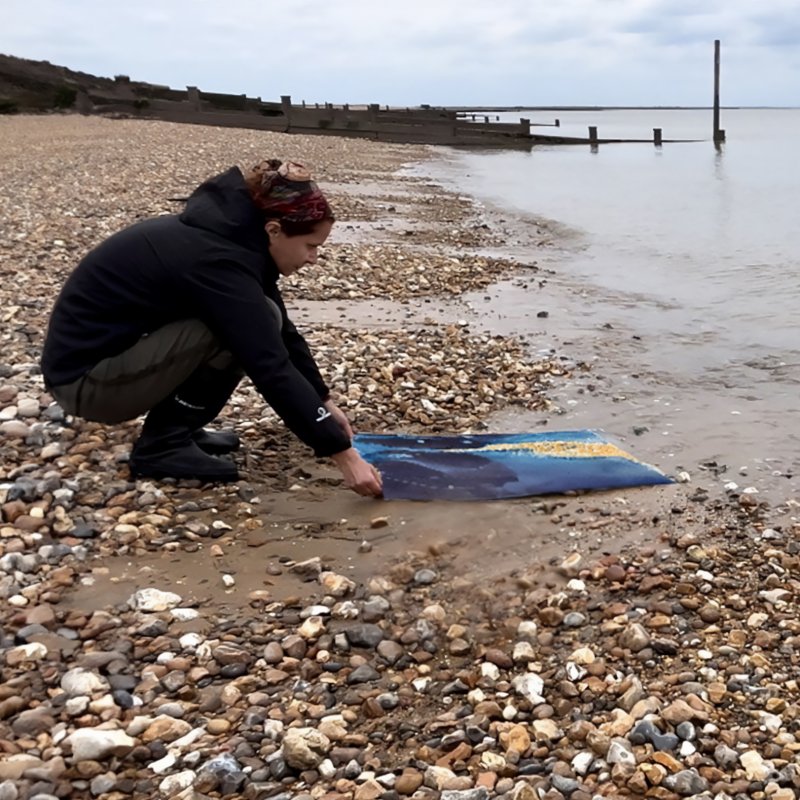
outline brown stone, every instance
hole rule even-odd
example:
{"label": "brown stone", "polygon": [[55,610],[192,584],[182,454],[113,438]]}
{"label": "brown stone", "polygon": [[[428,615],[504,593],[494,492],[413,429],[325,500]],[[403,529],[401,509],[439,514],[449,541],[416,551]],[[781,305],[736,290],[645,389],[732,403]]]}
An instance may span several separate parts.
{"label": "brown stone", "polygon": [[396,779],[394,789],[401,795],[407,796],[412,795],[419,789],[423,782],[424,778],[423,774],[419,772],[409,770],[404,772]]}

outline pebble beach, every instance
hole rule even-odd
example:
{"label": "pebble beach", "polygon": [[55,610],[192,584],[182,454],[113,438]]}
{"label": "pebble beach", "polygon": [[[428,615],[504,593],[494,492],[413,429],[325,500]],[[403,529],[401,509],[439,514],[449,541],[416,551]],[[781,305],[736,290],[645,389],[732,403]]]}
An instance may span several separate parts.
{"label": "pebble beach", "polygon": [[[508,279],[539,288],[545,308],[550,284],[535,256],[553,242],[548,226],[523,223],[422,178],[425,162],[448,157],[438,148],[70,115],[0,117],[0,800],[207,798],[350,800],[583,800],[624,797],[788,800],[800,796],[800,523],[794,498],[766,496],[708,464],[694,466],[670,486],[472,505],[369,501],[345,491],[335,470],[291,437],[246,380],[219,419],[242,437],[239,484],[219,486],[131,481],[126,461],[141,421],[110,427],[67,417],[43,388],[38,361],[49,311],[62,283],[83,253],[117,230],[142,218],[180,211],[180,200],[207,176],[274,156],[307,164],[330,199],[339,220],[318,264],[292,279],[282,289],[290,312],[308,339],[336,398],[361,432],[460,432],[484,430],[491,415],[519,410],[557,419],[556,394],[615,390],[568,352],[533,352],[520,338],[477,329],[459,309],[460,297]],[[490,256],[511,240],[531,258]]]}

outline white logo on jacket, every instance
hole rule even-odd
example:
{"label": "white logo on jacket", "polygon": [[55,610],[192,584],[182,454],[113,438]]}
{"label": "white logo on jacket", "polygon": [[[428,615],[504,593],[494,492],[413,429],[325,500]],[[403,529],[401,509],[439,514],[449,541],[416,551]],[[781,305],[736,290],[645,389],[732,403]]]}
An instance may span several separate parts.
{"label": "white logo on jacket", "polygon": [[321,422],[330,417],[331,417],[331,413],[322,406],[317,409],[318,415],[316,422]]}

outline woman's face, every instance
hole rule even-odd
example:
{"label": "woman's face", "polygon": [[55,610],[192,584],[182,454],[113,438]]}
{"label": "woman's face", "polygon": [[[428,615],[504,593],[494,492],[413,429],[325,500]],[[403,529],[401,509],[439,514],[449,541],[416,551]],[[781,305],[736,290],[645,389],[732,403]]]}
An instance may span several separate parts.
{"label": "woman's face", "polygon": [[318,256],[318,248],[324,244],[331,231],[333,223],[328,220],[321,220],[311,233],[294,236],[287,236],[280,227],[279,222],[271,221],[266,225],[266,230],[269,237],[269,251],[280,273],[284,276],[289,276],[307,264],[316,264]]}

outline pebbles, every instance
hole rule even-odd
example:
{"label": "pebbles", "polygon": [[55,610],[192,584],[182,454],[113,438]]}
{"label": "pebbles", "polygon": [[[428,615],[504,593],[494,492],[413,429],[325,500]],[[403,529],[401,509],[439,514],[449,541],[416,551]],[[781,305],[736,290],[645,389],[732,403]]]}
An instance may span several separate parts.
{"label": "pebbles", "polygon": [[[277,560],[273,542],[302,529],[266,527],[263,500],[304,481],[307,474],[287,474],[286,463],[306,465],[288,439],[260,419],[259,400],[244,385],[228,414],[248,443],[269,454],[252,467],[253,483],[213,489],[129,481],[125,460],[137,422],[112,428],[66,419],[44,391],[36,364],[44,321],[56,288],[81,251],[137,216],[175,210],[169,199],[227,164],[233,151],[247,161],[289,148],[305,153],[323,179],[336,180],[339,219],[381,218],[402,194],[378,206],[348,192],[368,173],[380,177],[428,151],[321,137],[292,137],[128,121],[45,117],[2,119],[4,225],[13,233],[0,242],[0,255],[8,263],[0,386],[0,660],[0,798],[61,797],[296,797],[357,800],[378,798],[552,800],[631,796],[787,799],[800,793],[798,568],[797,521],[773,518],[757,495],[730,490],[719,500],[693,501],[695,523],[679,494],[668,514],[625,517],[621,508],[600,514],[589,501],[530,503],[531,537],[542,513],[564,525],[564,549],[544,578],[535,551],[511,573],[477,582],[453,569],[453,553],[440,546],[387,563],[371,545],[353,556],[373,559],[376,575],[362,583],[312,553],[295,562]],[[488,413],[511,403],[546,410],[548,384],[567,372],[556,359],[532,360],[515,340],[477,335],[461,324],[394,330],[315,328],[312,343],[350,415],[365,429],[388,426],[427,431],[477,427]],[[423,257],[416,233],[408,241],[332,246],[323,265],[290,289],[297,297],[376,297],[377,287],[398,301],[484,286],[512,264],[444,251]],[[288,573],[302,586],[302,596],[276,601],[272,586],[247,588],[249,603],[224,607],[155,572],[138,576],[148,585],[91,613],[68,602],[76,584],[92,590],[113,554],[136,561],[145,552],[176,559],[199,550],[237,587],[236,557],[262,560],[265,579]],[[447,248],[484,236],[482,227],[465,227],[474,208],[444,195],[418,206],[445,224]],[[33,162],[47,176],[68,163],[74,179],[51,190],[29,170]],[[361,534],[394,532],[397,514],[369,517]],[[642,544],[603,554],[631,527]],[[603,523],[599,554],[577,534]]]}

